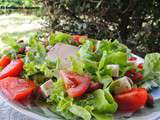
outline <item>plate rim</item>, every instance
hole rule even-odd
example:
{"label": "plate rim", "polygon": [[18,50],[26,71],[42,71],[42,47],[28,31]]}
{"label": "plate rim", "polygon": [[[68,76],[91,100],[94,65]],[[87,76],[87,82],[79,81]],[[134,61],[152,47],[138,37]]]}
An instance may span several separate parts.
{"label": "plate rim", "polygon": [[33,112],[26,110],[18,105],[15,105],[17,104],[10,102],[4,95],[3,96],[1,92],[0,97],[0,98],[8,105],[12,108],[21,113],[22,114],[35,119],[40,120],[52,120],[50,119],[45,117],[39,114],[37,114]]}

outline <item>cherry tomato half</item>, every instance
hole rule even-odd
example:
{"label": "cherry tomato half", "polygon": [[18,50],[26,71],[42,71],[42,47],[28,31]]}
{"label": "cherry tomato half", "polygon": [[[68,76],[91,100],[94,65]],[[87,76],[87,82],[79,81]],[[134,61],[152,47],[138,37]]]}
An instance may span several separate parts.
{"label": "cherry tomato half", "polygon": [[140,63],[140,65],[139,63],[137,67],[141,70],[143,69],[143,63]]}
{"label": "cherry tomato half", "polygon": [[64,81],[66,91],[70,97],[73,97],[71,98],[82,96],[87,90],[90,84],[90,80],[91,81],[89,76],[87,75],[83,75],[83,76],[76,73],[71,72],[69,71],[65,71],[61,70],[60,73],[61,76]]}
{"label": "cherry tomato half", "polygon": [[132,57],[128,58],[128,61],[136,61],[138,59],[135,57]]}
{"label": "cherry tomato half", "polygon": [[146,90],[142,88],[132,88],[132,89],[124,93],[117,95],[114,97],[116,101],[118,104],[118,108],[120,111],[127,112],[134,112],[141,108],[143,106],[144,106],[147,100],[147,96],[148,94]]}
{"label": "cherry tomato half", "polygon": [[8,76],[12,77],[16,77],[19,76],[23,69],[23,64],[24,64],[22,59],[16,59],[18,60],[14,60],[10,62],[11,63],[7,65],[0,73],[0,80],[6,77],[10,77]]}
{"label": "cherry tomato half", "polygon": [[87,38],[87,36],[83,35],[74,35],[72,36],[74,40],[74,41],[78,43],[79,44],[81,44],[81,41],[80,40],[84,38]]}

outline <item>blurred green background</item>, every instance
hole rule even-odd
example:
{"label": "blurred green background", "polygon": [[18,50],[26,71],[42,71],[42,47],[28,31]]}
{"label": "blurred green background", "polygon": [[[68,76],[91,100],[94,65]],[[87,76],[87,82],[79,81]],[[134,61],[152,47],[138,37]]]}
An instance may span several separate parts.
{"label": "blurred green background", "polygon": [[[43,22],[37,24],[43,23],[43,27],[47,28],[50,31],[60,31],[69,33],[74,34],[85,34],[92,38],[95,38],[100,40],[105,38],[112,39],[117,39],[128,46],[135,53],[143,57],[146,53],[155,52],[160,52],[160,0],[0,0],[0,6],[13,7],[17,7],[17,9],[1,9],[0,10],[1,17],[0,18],[3,22],[0,24],[1,34],[9,31],[16,26],[21,26],[25,20],[33,18],[31,21],[43,20]],[[38,26],[28,23],[28,26],[32,26],[32,28]],[[18,34],[20,31],[13,30],[14,34]],[[26,36],[28,34],[23,28],[22,30]],[[21,19],[13,17],[14,15],[18,15]],[[8,21],[3,16],[8,15]],[[8,26],[5,30],[4,27],[8,22]],[[18,9],[19,7],[23,7],[25,9]],[[9,19],[11,15],[13,18]],[[14,21],[10,23],[9,21]],[[4,20],[6,23],[4,24]],[[22,32],[19,33],[22,34]]]}

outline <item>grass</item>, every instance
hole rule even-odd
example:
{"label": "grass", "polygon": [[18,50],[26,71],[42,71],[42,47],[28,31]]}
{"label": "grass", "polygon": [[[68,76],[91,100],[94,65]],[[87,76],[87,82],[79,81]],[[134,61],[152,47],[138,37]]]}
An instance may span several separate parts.
{"label": "grass", "polygon": [[7,33],[22,33],[27,31],[31,31],[39,29],[43,26],[41,24],[42,20],[41,19],[37,17],[32,15],[30,16],[29,16],[22,14],[13,14],[9,15],[1,15],[0,18],[0,36]]}
{"label": "grass", "polygon": [[40,18],[33,15],[28,16],[28,15],[21,14],[15,13],[17,14],[13,13],[15,14],[5,15],[0,15],[0,22],[1,20],[0,25],[0,46],[1,50],[4,46],[4,45],[1,41],[2,37],[6,35],[9,35],[17,38],[18,39],[22,39],[20,38],[32,36],[35,32],[39,31],[43,26],[42,25],[43,21]]}

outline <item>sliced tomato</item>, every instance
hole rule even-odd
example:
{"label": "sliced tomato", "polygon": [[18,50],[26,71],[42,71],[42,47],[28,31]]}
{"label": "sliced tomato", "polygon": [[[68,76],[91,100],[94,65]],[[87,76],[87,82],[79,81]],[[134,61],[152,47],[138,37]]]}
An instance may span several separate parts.
{"label": "sliced tomato", "polygon": [[90,76],[86,75],[83,75],[83,76],[76,73],[75,73],[68,71],[61,70],[60,73],[60,75],[64,81],[66,91],[70,97],[74,98],[75,97],[79,97],[83,95],[87,90],[90,84],[91,80],[90,81]]}
{"label": "sliced tomato", "polygon": [[139,63],[137,67],[141,70],[143,69],[143,63],[140,63],[140,65]]}
{"label": "sliced tomato", "polygon": [[128,58],[128,61],[136,61],[138,59],[135,57],[132,57]]}
{"label": "sliced tomato", "polygon": [[6,77],[12,76],[10,77],[15,77],[19,76],[23,69],[23,64],[24,64],[22,59],[16,59],[18,60],[14,60],[10,62],[11,63],[7,65],[0,73],[0,80]]}
{"label": "sliced tomato", "polygon": [[2,79],[0,82],[0,89],[9,99],[14,100],[19,100],[17,101],[25,99],[27,96],[31,94],[36,87],[33,81],[27,80],[26,82],[26,80],[15,77],[9,77]]}
{"label": "sliced tomato", "polygon": [[142,88],[132,88],[132,89],[124,93],[117,95],[114,97],[116,101],[118,104],[118,108],[120,111],[127,112],[134,112],[141,108],[143,106],[144,106],[147,100],[147,96],[148,94],[146,90]]}
{"label": "sliced tomato", "polygon": [[2,69],[6,67],[11,61],[11,58],[8,56],[3,56],[0,60],[0,66]]}
{"label": "sliced tomato", "polygon": [[80,44],[81,44],[81,41],[80,40],[84,38],[84,39],[88,37],[84,35],[74,35],[72,36],[74,40],[74,41]]}

